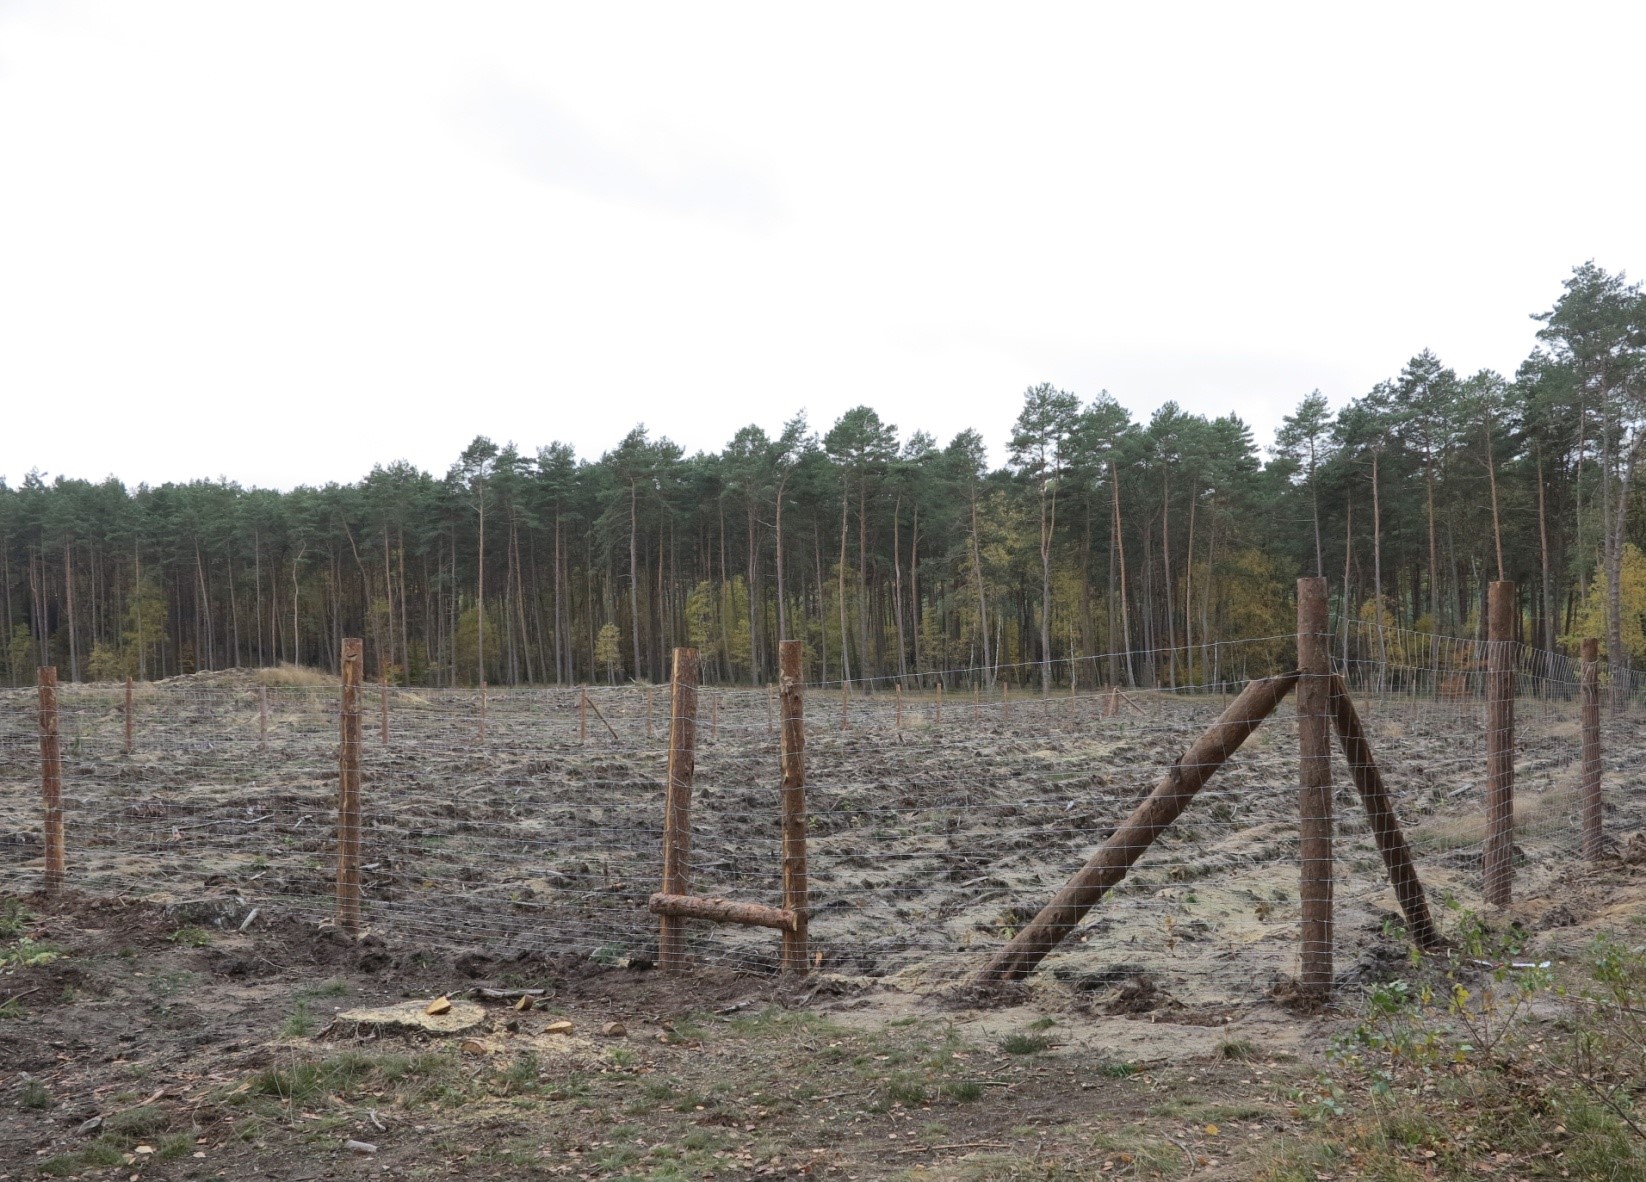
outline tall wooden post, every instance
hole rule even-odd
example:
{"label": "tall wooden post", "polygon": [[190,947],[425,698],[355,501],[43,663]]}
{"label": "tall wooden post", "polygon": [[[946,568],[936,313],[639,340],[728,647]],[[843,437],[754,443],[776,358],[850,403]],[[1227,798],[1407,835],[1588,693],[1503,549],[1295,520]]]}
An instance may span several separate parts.
{"label": "tall wooden post", "polygon": [[478,742],[483,745],[486,739],[488,705],[487,684],[482,675],[479,685],[479,707]]}
{"label": "tall wooden post", "polygon": [[259,744],[260,748],[266,747],[268,724],[268,687],[259,685]]}
{"label": "tall wooden post", "polygon": [[896,686],[895,721],[895,729],[900,731],[902,728],[903,706],[903,687],[900,681]]}
{"label": "tall wooden post", "polygon": [[133,678],[128,675],[125,680],[123,712],[124,746],[123,750],[125,755],[130,757],[134,752]]}
{"label": "tall wooden post", "polygon": [[388,677],[386,670],[380,675],[380,744],[386,748],[389,744],[389,694]]}
{"label": "tall wooden post", "polygon": [[780,645],[780,664],[782,729],[780,739],[782,787],[783,908],[796,916],[795,928],[782,932],[782,971],[803,974],[808,968],[807,816],[805,794],[805,746],[802,641],[783,641]]}
{"label": "tall wooden post", "polygon": [[359,638],[345,638],[342,647],[342,678],[339,793],[337,838],[336,919],[338,926],[351,934],[359,932],[361,900],[360,860],[361,826],[360,774],[362,724],[359,698],[363,671],[363,644]]}
{"label": "tall wooden post", "polygon": [[57,669],[51,666],[41,666],[37,671],[42,797],[44,816],[44,888],[49,893],[55,893],[63,887],[66,876],[66,864],[61,772],[62,771],[57,690],[58,686]]}
{"label": "tall wooden post", "polygon": [[934,726],[940,726],[942,722],[942,717],[943,697],[944,691],[943,682],[939,679],[936,685],[936,696],[934,708]]}
{"label": "tall wooden post", "polygon": [[[661,893],[689,895],[690,814],[695,762],[695,731],[699,669],[699,651],[693,648],[676,648],[673,653],[670,730],[664,822],[664,842]],[[658,964],[664,970],[679,970],[685,967],[685,932],[682,918],[664,915],[660,919]]]}
{"label": "tall wooden post", "polygon": [[1322,999],[1330,993],[1333,977],[1333,809],[1330,758],[1332,716],[1326,579],[1313,577],[1298,579],[1297,643],[1299,672],[1297,699],[1299,742],[1301,909],[1300,985],[1305,994]]}
{"label": "tall wooden post", "polygon": [[1582,641],[1580,678],[1582,763],[1581,780],[1582,824],[1582,851],[1586,859],[1595,860],[1601,856],[1603,844],[1602,756],[1601,749],[1598,638],[1587,638]]}
{"label": "tall wooden post", "polygon": [[849,708],[850,704],[849,689],[849,683],[843,679],[841,686],[841,714],[840,729],[844,731],[849,730]]}
{"label": "tall wooden post", "polygon": [[1488,905],[1505,906],[1511,903],[1514,807],[1513,764],[1515,732],[1513,631],[1517,589],[1512,581],[1503,580],[1490,583],[1488,592],[1487,669],[1487,738],[1486,833],[1483,895]]}

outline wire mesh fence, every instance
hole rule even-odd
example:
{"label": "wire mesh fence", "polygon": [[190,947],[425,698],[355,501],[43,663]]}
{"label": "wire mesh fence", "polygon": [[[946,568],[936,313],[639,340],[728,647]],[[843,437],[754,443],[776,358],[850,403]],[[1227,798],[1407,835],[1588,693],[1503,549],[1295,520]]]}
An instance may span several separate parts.
{"label": "wire mesh fence", "polygon": [[[1283,667],[1293,636],[1220,644],[1216,654],[1179,663],[1176,690],[1111,683],[1139,654],[1106,654],[1078,661],[1044,694],[1040,666],[1005,668],[986,678],[932,673],[806,689],[810,936],[815,968],[924,986],[975,974],[1180,762],[1250,674]],[[364,922],[403,938],[582,955],[635,964],[655,958],[658,925],[646,902],[659,885],[670,696],[667,685],[433,691],[369,685],[363,689]],[[171,901],[227,895],[318,921],[332,914],[340,700],[336,686],[263,686],[249,673],[223,673],[136,686],[132,699],[134,750],[125,753],[124,687],[64,684],[58,691],[70,886],[87,892]],[[1298,721],[1289,699],[1243,744],[1046,964],[1055,975],[1087,986],[1147,975],[1189,1007],[1232,1002],[1297,972],[1299,918]],[[1432,906],[1480,907],[1487,739],[1486,645],[1387,629],[1333,660],[1363,723]],[[690,870],[692,893],[776,904],[781,892],[777,699],[773,688],[704,688],[699,696]],[[1556,890],[1581,856],[1580,670],[1575,660],[1514,645],[1515,893]],[[1373,832],[1340,754],[1334,752],[1336,939],[1339,975],[1362,968],[1398,910]],[[0,889],[33,891],[41,882],[40,755],[35,691],[0,690]],[[1639,682],[1620,674],[1602,714],[1607,834],[1615,839],[1643,822],[1618,777],[1638,752]],[[695,960],[775,972],[779,945],[772,931],[687,923]]]}

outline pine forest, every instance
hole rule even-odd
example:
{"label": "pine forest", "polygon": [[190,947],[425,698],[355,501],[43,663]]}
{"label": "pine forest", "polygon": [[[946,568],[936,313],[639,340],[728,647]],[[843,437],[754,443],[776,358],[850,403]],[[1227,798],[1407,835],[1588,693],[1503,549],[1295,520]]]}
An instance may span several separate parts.
{"label": "pine forest", "polygon": [[1646,298],[1640,285],[1589,263],[1574,269],[1553,308],[1536,316],[1538,345],[1514,375],[1457,372],[1427,349],[1334,413],[1318,391],[1300,399],[1267,448],[1238,416],[1197,417],[1169,402],[1140,422],[1104,391],[1084,396],[1041,383],[1020,394],[1005,467],[992,469],[984,436],[969,430],[945,441],[859,406],[827,425],[796,416],[775,436],[749,425],[717,453],[692,455],[641,425],[593,461],[558,442],[529,451],[477,437],[441,476],[394,462],[353,484],[275,492],[218,480],[138,488],[35,473],[0,491],[0,675],[24,685],[47,663],[72,680],[155,679],[213,669],[288,662],[334,669],[343,636],[365,637],[370,674],[421,685],[663,681],[673,645],[699,646],[706,678],[726,684],[771,681],[780,637],[805,640],[809,679],[910,679],[939,670],[990,683],[1003,675],[1036,688],[1104,682],[1179,686],[1250,671],[1214,667],[1219,644],[1289,635],[1296,576],[1328,575],[1336,618],[1443,635],[1478,636],[1489,581],[1516,581],[1526,643],[1558,650],[1595,635],[1615,668],[1646,659],[1646,540],[1634,477],[1646,432]]}

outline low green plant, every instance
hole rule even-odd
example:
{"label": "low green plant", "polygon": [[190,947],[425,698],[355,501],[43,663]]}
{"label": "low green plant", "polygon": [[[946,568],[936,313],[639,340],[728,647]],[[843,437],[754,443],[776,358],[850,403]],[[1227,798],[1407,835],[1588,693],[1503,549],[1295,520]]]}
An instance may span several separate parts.
{"label": "low green plant", "polygon": [[1001,1040],[1001,1048],[1005,1053],[1015,1055],[1024,1055],[1042,1053],[1051,1047],[1051,1040],[1044,1036],[1038,1034],[1012,1033]]}
{"label": "low green plant", "polygon": [[[1646,1076],[1646,955],[1609,940],[1599,941],[1583,960],[1560,971],[1526,951],[1527,934],[1515,927],[1496,931],[1464,911],[1449,958],[1414,965],[1413,975],[1367,988],[1359,1022],[1330,1046],[1328,1071],[1289,1097],[1298,1112],[1320,1124],[1321,1143],[1299,1149],[1264,1176],[1272,1182],[1329,1172],[1329,1162],[1353,1159],[1360,1177],[1460,1179],[1478,1177],[1480,1170],[1539,1177],[1547,1162],[1558,1166],[1549,1176],[1646,1180],[1646,1122],[1636,1111],[1636,1094]],[[1422,1160],[1423,1172],[1412,1173],[1411,1161]]]}
{"label": "low green plant", "polygon": [[11,969],[37,967],[52,963],[63,955],[60,950],[48,944],[38,942],[26,935],[18,937],[14,944],[0,948],[0,968]]}
{"label": "low green plant", "polygon": [[280,1031],[283,1038],[305,1038],[313,1034],[316,1027],[314,1018],[311,1014],[306,1000],[299,1000]]}
{"label": "low green plant", "polygon": [[26,928],[32,918],[17,898],[8,897],[0,901],[0,939],[8,939],[20,935]]}

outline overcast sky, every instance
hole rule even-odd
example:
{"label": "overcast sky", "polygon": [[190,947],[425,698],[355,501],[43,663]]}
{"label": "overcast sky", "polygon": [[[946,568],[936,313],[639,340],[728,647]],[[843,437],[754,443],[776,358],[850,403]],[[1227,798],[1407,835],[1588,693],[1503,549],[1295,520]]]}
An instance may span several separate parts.
{"label": "overcast sky", "polygon": [[1266,444],[1277,421],[1317,386],[1340,406],[1429,346],[1456,369],[1514,371],[1573,264],[1646,272],[1639,54],[1646,41],[1646,5],[1620,4],[789,5],[51,2],[0,1],[0,473],[15,485],[26,471],[151,483],[219,476],[273,488],[352,479],[400,457],[441,474],[475,434],[534,449],[557,439],[594,458],[638,422],[692,450],[718,448],[749,421],[773,431],[802,408],[819,431],[862,402],[907,433],[982,430],[998,457],[1026,387],[1045,380],[1088,398],[1105,387],[1142,419],[1167,398],[1203,414],[1240,413]]}

